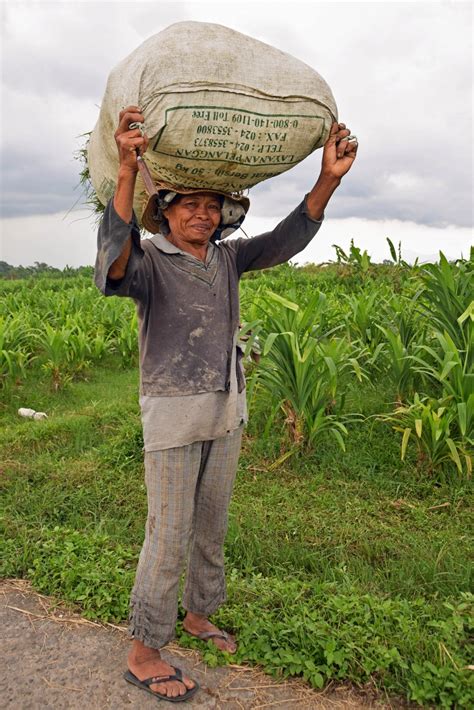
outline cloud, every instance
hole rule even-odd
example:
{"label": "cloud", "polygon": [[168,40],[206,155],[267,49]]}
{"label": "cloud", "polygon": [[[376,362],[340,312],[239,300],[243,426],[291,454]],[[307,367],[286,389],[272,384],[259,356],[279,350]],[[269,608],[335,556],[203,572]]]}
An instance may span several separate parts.
{"label": "cloud", "polygon": [[[45,2],[37,3],[12,3],[3,7],[2,50],[2,216],[45,213],[69,209],[76,200],[79,169],[72,156],[81,144],[77,136],[93,128],[109,70],[148,37],[176,21],[190,19],[224,24],[287,51],[318,70],[332,86],[342,117],[359,137],[360,149],[357,163],[340,188],[334,207],[334,217],[409,220],[433,226],[472,225],[472,68],[468,59],[472,52],[472,6],[468,3],[300,3],[240,2],[237,14],[235,4],[168,2]],[[272,216],[276,206],[287,209],[312,186],[319,171],[320,153],[309,157],[294,169],[251,190],[255,212],[262,217]]]}
{"label": "cloud", "polygon": [[31,95],[42,97],[46,103],[51,96],[59,93],[66,97],[98,99],[102,96],[109,68],[142,41],[142,37],[128,25],[126,35],[123,31],[127,9],[132,12],[132,5],[128,3],[67,2],[12,3],[4,9],[5,19],[3,31],[4,83],[7,88],[26,91]]}
{"label": "cloud", "polygon": [[33,265],[36,260],[58,268],[63,268],[67,265],[74,267],[93,264],[95,260],[96,244],[96,228],[89,212],[84,209],[66,216],[65,212],[58,212],[53,214],[11,218],[2,220],[2,227],[0,247],[0,259],[14,265],[21,265],[26,266]]}
{"label": "cloud", "polygon": [[[440,249],[450,258],[468,257],[471,238],[471,230],[450,225],[442,229],[400,220],[370,220],[358,218],[335,218],[331,207],[317,236],[303,252],[291,261],[300,264],[308,262],[320,263],[335,259],[335,252],[332,245],[337,244],[347,251],[351,238],[361,249],[366,249],[375,262],[390,258],[386,236],[396,245],[401,241],[403,258],[412,262],[417,256],[422,260],[436,259]],[[3,219],[0,245],[0,259],[14,265],[32,265],[36,260],[60,268],[95,264],[97,220],[88,210],[78,210],[71,213],[60,212],[53,214]],[[287,214],[282,208],[266,217],[255,214],[253,206],[243,225],[246,235],[254,236],[270,230]],[[299,195],[290,207],[295,207],[301,199]],[[235,235],[242,237],[243,233],[239,232]]]}
{"label": "cloud", "polygon": [[302,264],[308,262],[320,263],[329,260],[335,260],[335,253],[332,244],[339,244],[347,253],[352,238],[355,244],[363,250],[367,250],[373,261],[379,263],[386,259],[390,259],[390,254],[387,237],[397,246],[401,244],[402,258],[412,263],[417,258],[422,262],[438,260],[440,250],[450,259],[468,258],[471,241],[471,230],[450,225],[443,228],[434,227],[409,221],[391,220],[371,220],[356,218],[333,219],[329,215],[317,236],[303,252],[295,257],[293,263]]}
{"label": "cloud", "polygon": [[3,93],[4,105],[15,106],[17,120],[3,123],[0,171],[1,181],[0,213],[2,217],[53,212],[72,207],[81,194],[76,188],[79,182],[80,164],[75,155],[84,144],[85,139],[80,134],[95,121],[96,106],[78,97],[71,97],[58,92],[49,98],[25,93],[22,89],[8,88]]}

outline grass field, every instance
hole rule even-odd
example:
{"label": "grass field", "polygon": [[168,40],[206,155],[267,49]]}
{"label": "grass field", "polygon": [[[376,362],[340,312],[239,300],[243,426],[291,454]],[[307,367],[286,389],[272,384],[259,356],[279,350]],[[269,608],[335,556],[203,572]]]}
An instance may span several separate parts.
{"label": "grass field", "polygon": [[[217,613],[217,621],[239,635],[238,661],[256,662],[276,675],[302,675],[317,688],[331,679],[371,684],[424,705],[467,708],[474,703],[472,679],[473,622],[472,569],[472,486],[468,468],[447,457],[434,466],[425,451],[408,444],[403,462],[400,457],[401,435],[377,415],[393,413],[399,383],[391,374],[387,345],[383,367],[369,368],[380,339],[371,341],[365,332],[364,348],[334,359],[338,376],[336,385],[328,379],[328,396],[315,440],[309,441],[308,409],[293,407],[293,428],[264,380],[255,380],[279,350],[278,341],[257,366],[248,363],[250,420],[245,439],[231,510],[227,541],[228,603]],[[89,353],[81,367],[66,359],[56,372],[40,347],[12,381],[5,381],[2,395],[0,445],[4,514],[4,576],[28,577],[39,591],[79,604],[88,618],[124,621],[146,515],[141,432],[137,397],[138,379],[133,347],[121,349],[116,342],[95,358]],[[361,274],[352,264],[322,270],[285,268],[246,279],[243,285],[243,316],[264,343],[270,333],[266,319],[256,325],[255,302],[269,290],[305,306],[316,288],[327,294],[327,304],[318,324],[329,332],[344,322],[344,338],[354,344],[357,339],[355,297],[363,299]],[[417,291],[411,276],[394,272],[370,274],[373,289],[381,289],[395,299]],[[88,276],[79,276],[58,291],[85,292],[96,316],[104,300],[89,288]],[[49,298],[33,298],[29,287],[28,318],[34,319],[35,303],[53,302],[54,278],[31,283]],[[52,309],[48,316],[37,308],[37,316],[57,330],[71,317],[71,309]],[[423,375],[414,371],[403,405],[412,404],[414,391],[425,393]],[[49,413],[46,421],[21,420],[16,413],[21,405]],[[4,282],[3,294],[19,303],[25,282]],[[209,664],[226,661],[214,647],[200,645]],[[361,381],[345,363],[355,357],[365,374]],[[344,423],[343,447],[331,428],[336,420]],[[183,644],[199,647],[199,642],[182,637]],[[459,451],[471,454],[459,438]],[[448,437],[457,442],[452,424]],[[433,334],[424,342],[434,348]],[[446,393],[431,391],[440,399]],[[127,319],[132,311],[124,304]]]}

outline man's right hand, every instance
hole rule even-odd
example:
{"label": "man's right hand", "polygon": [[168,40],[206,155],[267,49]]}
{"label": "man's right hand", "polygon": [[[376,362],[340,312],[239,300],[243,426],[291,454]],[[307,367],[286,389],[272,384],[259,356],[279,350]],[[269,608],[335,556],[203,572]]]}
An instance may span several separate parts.
{"label": "man's right hand", "polygon": [[128,106],[121,111],[119,115],[119,125],[114,135],[118,150],[120,167],[119,172],[129,172],[135,175],[138,171],[137,156],[137,149],[141,156],[146,152],[149,143],[147,135],[142,136],[138,128],[130,130],[129,128],[130,124],[135,122],[144,123],[144,117],[139,108],[135,106]]}
{"label": "man's right hand", "polygon": [[[143,137],[139,129],[130,130],[129,125],[134,122],[144,123],[144,116],[137,106],[128,106],[119,113],[119,125],[114,135],[119,155],[119,165],[116,188],[113,202],[116,212],[125,222],[130,223],[133,215],[133,203],[136,180],[138,171],[137,154],[143,155],[148,148],[148,138],[145,133]],[[130,237],[125,244],[121,253],[109,269],[108,278],[118,280],[122,278],[125,274],[132,246]]]}

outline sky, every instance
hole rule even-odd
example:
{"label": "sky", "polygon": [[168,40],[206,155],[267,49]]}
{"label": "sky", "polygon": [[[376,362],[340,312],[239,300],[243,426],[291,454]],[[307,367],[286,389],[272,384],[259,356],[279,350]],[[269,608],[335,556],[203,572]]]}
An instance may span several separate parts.
{"label": "sky", "polygon": [[[386,237],[401,245],[404,258],[434,259],[440,249],[451,259],[468,255],[472,237],[473,211],[473,96],[472,2],[218,2],[54,2],[5,0],[1,2],[0,259],[14,265],[44,262],[60,267],[94,263],[97,218],[85,208],[78,185],[80,165],[74,156],[95,124],[110,70],[147,38],[175,22],[189,20],[222,24],[279,48],[310,65],[324,77],[336,98],[340,117],[359,138],[358,160],[330,201],[323,227],[311,245],[294,260],[298,263],[335,259],[334,243],[346,248],[351,238],[377,261],[390,257]],[[322,151],[317,151],[289,171],[250,190],[251,208],[243,226],[249,236],[269,230],[300,201],[318,177]]]}

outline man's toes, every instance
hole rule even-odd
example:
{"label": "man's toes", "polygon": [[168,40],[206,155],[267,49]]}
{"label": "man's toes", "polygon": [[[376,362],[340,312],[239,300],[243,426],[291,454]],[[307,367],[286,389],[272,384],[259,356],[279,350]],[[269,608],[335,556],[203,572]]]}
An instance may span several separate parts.
{"label": "man's toes", "polygon": [[235,653],[237,647],[235,642],[231,639],[226,640],[222,639],[216,639],[215,642],[218,648],[222,651],[231,653]]}
{"label": "man's toes", "polygon": [[153,686],[153,690],[157,693],[159,693],[162,695],[171,695],[171,683],[159,683],[161,684],[154,687]]}
{"label": "man's toes", "polygon": [[168,690],[166,685],[164,684],[153,684],[150,688],[151,691],[164,695],[168,695]]}
{"label": "man's toes", "polygon": [[178,695],[183,695],[187,692],[188,688],[188,687],[185,682],[184,678],[183,677],[183,681],[178,683],[177,685]]}
{"label": "man's toes", "polygon": [[153,684],[150,688],[153,692],[160,693],[158,694],[169,696],[170,694],[170,684],[162,683],[158,684]]}
{"label": "man's toes", "polygon": [[191,686],[187,685],[189,684],[184,685],[184,678],[183,683],[181,682],[174,681],[162,684],[157,684],[152,686],[151,689],[152,691],[168,697],[177,697],[185,694],[188,687],[194,687],[192,683]]}

